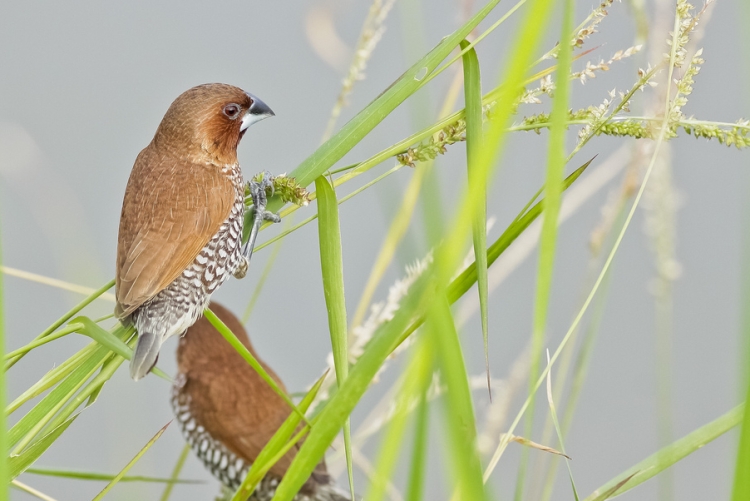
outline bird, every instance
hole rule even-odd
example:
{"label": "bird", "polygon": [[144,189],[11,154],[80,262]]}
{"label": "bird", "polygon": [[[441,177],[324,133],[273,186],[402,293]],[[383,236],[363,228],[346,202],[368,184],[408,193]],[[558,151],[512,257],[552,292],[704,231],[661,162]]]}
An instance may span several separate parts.
{"label": "bird", "polygon": [[[236,491],[255,458],[290,414],[291,408],[258,374],[205,318],[200,318],[179,340],[177,351],[178,374],[174,379],[171,395],[171,405],[184,437],[197,456],[227,490]],[[325,460],[321,460],[296,496],[294,501],[350,501],[350,495],[336,486],[327,472]],[[210,308],[238,338],[282,389],[286,390],[278,375],[259,357],[239,319],[219,303],[211,302]],[[279,483],[295,456],[299,446],[295,446],[271,468],[248,500],[255,501],[271,500]]]}
{"label": "bird", "polygon": [[251,181],[247,183],[255,211],[255,221],[251,237],[243,249],[241,243],[244,221],[246,187],[237,157],[237,146],[250,125],[275,114],[262,100],[236,86],[218,83],[195,86],[178,96],[168,109],[152,140],[137,156],[126,187],[120,218],[116,262],[116,299],[115,316],[125,324],[135,326],[138,338],[130,364],[130,376],[136,381],[148,374],[157,362],[159,351],[164,341],[171,336],[181,334],[200,317],[211,296],[231,274],[240,279],[246,274],[260,223],[264,220],[280,221],[277,215],[265,210],[271,178],[265,171],[261,182]]}

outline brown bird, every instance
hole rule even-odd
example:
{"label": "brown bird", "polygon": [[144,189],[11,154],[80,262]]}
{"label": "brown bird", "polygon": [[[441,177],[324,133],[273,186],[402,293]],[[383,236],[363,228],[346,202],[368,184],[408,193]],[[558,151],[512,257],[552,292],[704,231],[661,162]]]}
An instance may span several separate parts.
{"label": "brown bird", "polygon": [[116,272],[116,316],[125,323],[134,323],[139,336],[130,365],[130,374],[135,381],[143,377],[155,366],[161,345],[168,337],[182,333],[200,317],[212,294],[231,274],[240,279],[245,275],[259,225],[262,220],[279,221],[278,216],[265,210],[268,174],[262,183],[249,183],[256,213],[256,222],[246,248],[241,248],[245,207],[245,185],[236,154],[238,144],[250,125],[274,114],[268,106],[256,97],[236,87],[224,84],[205,84],[186,91],[173,102],[160,124],[152,141],[137,157],[126,188],[119,227]]}
{"label": "brown bird", "polygon": [[[291,409],[205,318],[200,318],[180,339],[177,351],[178,373],[172,389],[171,404],[184,436],[194,452],[211,472],[225,487],[234,491],[238,488],[254,459],[290,414]],[[296,497],[295,501],[350,501],[350,496],[335,486],[327,472],[325,462],[321,461]],[[298,449],[296,446],[275,464],[249,499],[253,501],[265,501],[271,499],[279,482],[291,463]],[[214,302],[210,308],[231,330],[283,389],[283,384],[273,370],[258,357],[240,321],[224,307]]]}

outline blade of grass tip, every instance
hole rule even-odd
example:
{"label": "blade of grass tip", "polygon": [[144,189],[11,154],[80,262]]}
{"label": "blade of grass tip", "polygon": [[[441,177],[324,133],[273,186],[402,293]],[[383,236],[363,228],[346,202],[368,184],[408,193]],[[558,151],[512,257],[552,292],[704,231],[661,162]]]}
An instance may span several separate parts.
{"label": "blade of grass tip", "polygon": [[[498,101],[485,136],[486,147],[481,150],[475,169],[477,177],[487,180],[486,184],[490,183],[491,175],[504,148],[506,131],[515,108],[516,97],[523,93],[523,84],[533,54],[541,39],[551,12],[552,0],[530,0],[522,23],[520,32],[513,44],[513,51],[503,75],[503,83],[505,87],[505,97]],[[438,266],[438,272],[444,276],[452,276],[462,259],[465,239],[468,235],[472,219],[482,200],[480,194],[475,192],[476,187],[470,186],[468,191],[462,198],[459,208],[453,211],[456,215],[449,225],[450,230],[441,251],[444,257],[436,259],[436,263],[443,263]]]}
{"label": "blade of grass tip", "polygon": [[462,351],[448,301],[444,290],[439,290],[429,309],[425,327],[432,341],[436,343],[438,355],[437,359],[441,374],[441,380],[448,386],[444,398],[447,423],[447,437],[450,450],[448,465],[457,481],[457,494],[454,499],[479,501],[487,498],[482,479],[482,470],[476,446],[476,438],[475,419],[470,388]]}
{"label": "blade of grass tip", "polygon": [[[601,486],[588,496],[584,501],[599,501],[622,494],[648,480],[679,461],[685,457],[701,448],[739,424],[742,420],[746,404],[741,404],[713,421],[695,430],[684,437],[663,448]],[[611,489],[619,484],[622,484],[616,492]],[[622,479],[628,479],[623,484]]]}
{"label": "blade of grass tip", "polygon": [[7,460],[9,479],[13,479],[22,473],[41,456],[73,422],[77,416],[74,416],[37,441],[21,453],[17,455],[11,455]]}
{"label": "blade of grass tip", "polygon": [[[8,474],[7,455],[9,448],[7,433],[7,416],[5,410],[7,397],[6,390],[6,384],[5,369],[0,368],[0,500],[4,500],[9,499],[9,490],[8,486],[10,481]],[[5,355],[5,330],[4,326],[5,322],[4,310],[3,277],[0,275],[0,355]],[[2,242],[0,239],[0,263],[2,263]]]}
{"label": "blade of grass tip", "polygon": [[186,443],[183,448],[177,460],[170,476],[170,482],[166,485],[161,497],[160,496],[160,501],[168,501],[174,487],[188,457],[191,449],[190,444]]}
{"label": "blade of grass tip", "polygon": [[[468,178],[472,193],[478,193],[482,199],[472,221],[472,228],[474,252],[477,272],[477,280],[479,297],[481,322],[485,356],[485,365],[489,398],[492,399],[488,344],[488,289],[486,245],[486,180],[477,176],[475,164],[483,148],[483,113],[480,68],[476,52],[473,48],[463,54],[464,91],[466,116],[466,146]],[[470,45],[466,39],[460,43],[461,49],[465,49]]]}
{"label": "blade of grass tip", "polygon": [[[573,0],[565,0],[563,7],[561,37],[566,43],[560,44],[556,74],[556,89],[553,97],[547,168],[545,184],[544,212],[540,240],[536,294],[534,305],[531,351],[530,359],[529,394],[533,392],[533,386],[538,376],[540,360],[544,343],[555,258],[558,222],[562,195],[562,187],[566,158],[565,145],[569,104],[570,84],[569,78],[572,61],[572,47],[568,40],[573,28]],[[524,450],[518,472],[516,499],[521,499],[524,485],[526,468],[528,463],[528,452]],[[524,434],[529,437],[533,428],[534,408],[535,399],[532,399],[526,417]]]}
{"label": "blade of grass tip", "polygon": [[218,317],[208,308],[204,310],[204,316],[229,343],[245,360],[269,385],[290,407],[293,411],[299,414],[305,422],[309,424],[303,413],[295,406],[286,392],[278,386],[276,382],[258,362],[245,346],[241,343],[230,329],[224,324],[222,320]]}
{"label": "blade of grass tip", "polygon": [[276,491],[273,501],[291,501],[298,492],[327,450],[367,388],[408,324],[414,314],[422,312],[433,296],[427,279],[423,276],[413,284],[393,319],[377,329],[365,351],[351,370],[347,379],[335,393],[317,416],[315,423],[283,478]]}
{"label": "blade of grass tip", "polygon": [[434,364],[434,349],[423,336],[416,345],[403,377],[401,388],[395,400],[395,408],[381,444],[374,473],[372,476],[368,494],[363,498],[369,501],[382,501],[385,497],[387,485],[398,463],[408,418],[411,411],[412,403],[426,392],[431,382]]}
{"label": "blade of grass tip", "polygon": [[[87,481],[110,481],[114,479],[116,475],[104,473],[72,470],[45,468],[29,468],[24,471],[25,474],[63,478]],[[120,478],[119,482],[136,482],[153,483],[176,484],[201,484],[205,483],[204,481],[173,478],[165,478],[133,475],[127,476]]]}
{"label": "blade of grass tip", "polygon": [[[35,497],[44,501],[56,501],[55,499],[41,492],[26,484],[14,479],[11,483],[12,486]],[[4,501],[8,498],[0,498]]]}
{"label": "blade of grass tip", "polygon": [[[547,395],[551,416],[559,440],[561,453],[565,457],[575,501],[579,501],[579,496],[575,484],[570,463],[570,459],[565,450],[562,431],[558,419],[552,393],[551,372],[551,366],[547,373]],[[547,363],[550,367],[550,360],[549,350],[546,351]]]}
{"label": "blade of grass tip", "polygon": [[113,488],[140,459],[163,434],[172,421],[170,421],[159,430],[133,458],[105,487],[92,501],[99,501]]}
{"label": "blade of grass tip", "polygon": [[415,417],[414,441],[411,465],[406,501],[422,501],[424,494],[426,465],[426,461],[429,443],[428,439],[429,429],[429,405],[425,392],[420,397]]}
{"label": "blade of grass tip", "polygon": [[[112,280],[83,300],[74,307],[34,339],[36,340],[45,337],[56,330],[97,298],[110,289],[115,285],[115,281],[113,278]],[[25,355],[22,354],[10,360],[6,366],[6,372]]]}
{"label": "blade of grass tip", "polygon": [[[319,176],[315,182],[317,195],[319,239],[322,279],[328,318],[334,364],[338,386],[344,382],[348,374],[349,363],[348,358],[347,321],[344,285],[342,248],[337,200],[335,192],[328,181],[324,176]],[[343,428],[347,469],[350,491],[353,500],[355,496],[354,489],[351,443],[351,423],[348,417]]]}
{"label": "blade of grass tip", "polygon": [[[302,435],[295,437],[290,441],[293,432],[299,428],[300,418],[297,414],[291,413],[285,421],[259,453],[233,497],[233,501],[245,501],[254,491],[259,483],[270,469]],[[298,407],[302,412],[306,412],[316,396],[327,375],[327,370],[301,400]],[[305,433],[309,430],[305,427],[300,431]]]}
{"label": "blade of grass tip", "polygon": [[85,316],[79,316],[72,320],[72,323],[82,324],[82,328],[77,332],[88,337],[128,360],[132,357],[132,349],[128,346],[119,338],[111,332],[104,329]]}

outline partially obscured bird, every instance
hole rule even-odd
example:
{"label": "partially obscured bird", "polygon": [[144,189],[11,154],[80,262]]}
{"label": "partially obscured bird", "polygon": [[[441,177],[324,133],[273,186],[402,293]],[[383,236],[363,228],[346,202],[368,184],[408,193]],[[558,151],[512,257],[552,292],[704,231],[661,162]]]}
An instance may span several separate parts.
{"label": "partially obscured bird", "polygon": [[[258,454],[290,414],[291,409],[205,318],[200,318],[180,339],[177,352],[178,373],[172,389],[171,404],[186,440],[208,469],[229,489],[236,490]],[[350,496],[334,485],[327,472],[325,462],[321,461],[296,497],[296,501],[350,501]],[[275,464],[249,499],[253,501],[265,501],[271,499],[280,480],[291,463],[298,449],[296,446]],[[231,330],[283,389],[283,384],[275,373],[258,357],[240,321],[225,308],[215,302],[209,307]]]}
{"label": "partially obscured bird", "polygon": [[[243,251],[240,244],[243,231],[245,185],[236,154],[237,145],[250,125],[274,114],[270,108],[256,97],[236,87],[224,84],[205,84],[186,91],[173,102],[160,124],[152,141],[137,157],[126,188],[119,227],[116,273],[116,316],[123,321],[134,323],[139,336],[130,367],[131,378],[137,380],[146,375],[156,363],[160,347],[166,338],[183,332],[199,318],[213,293],[231,275],[241,279],[246,273],[256,231]],[[277,221],[279,217],[265,211],[265,184],[249,183],[259,221],[266,219]]]}

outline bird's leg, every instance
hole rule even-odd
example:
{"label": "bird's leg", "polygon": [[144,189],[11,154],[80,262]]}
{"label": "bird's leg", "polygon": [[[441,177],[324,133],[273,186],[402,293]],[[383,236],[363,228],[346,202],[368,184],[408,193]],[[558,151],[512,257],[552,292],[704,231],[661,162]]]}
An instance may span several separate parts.
{"label": "bird's leg", "polygon": [[258,233],[263,221],[271,221],[277,223],[282,220],[277,214],[266,210],[267,200],[267,195],[266,191],[269,187],[273,196],[273,179],[267,171],[262,172],[262,179],[259,183],[251,179],[248,183],[249,192],[253,202],[254,217],[253,224],[248,240],[243,249],[243,254],[248,264],[252,256]]}

